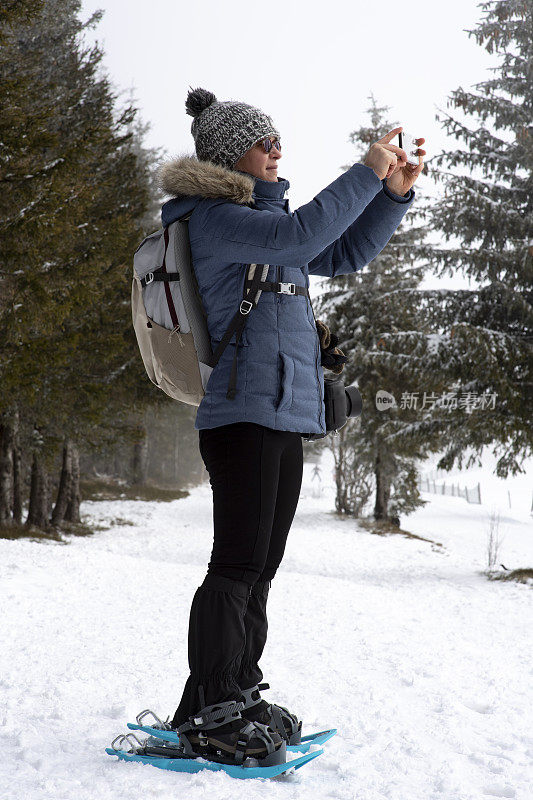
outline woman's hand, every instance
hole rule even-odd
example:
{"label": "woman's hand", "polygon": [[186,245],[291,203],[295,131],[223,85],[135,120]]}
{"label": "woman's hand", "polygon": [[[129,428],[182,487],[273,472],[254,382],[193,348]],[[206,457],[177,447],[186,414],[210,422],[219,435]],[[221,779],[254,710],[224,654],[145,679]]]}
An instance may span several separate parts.
{"label": "woman's hand", "polygon": [[[418,148],[416,152],[419,158],[419,165],[414,165],[407,162],[402,157],[393,168],[389,168],[386,178],[386,184],[388,189],[394,193],[403,196],[407,194],[422,171],[424,164],[422,156],[426,156],[426,151]],[[425,138],[418,138],[415,140],[417,145],[421,145],[425,143]],[[404,151],[397,148],[402,153],[406,155]]]}
{"label": "woman's hand", "polygon": [[[423,161],[422,156],[427,154],[425,150],[418,149],[417,154],[420,160],[418,166],[407,163],[407,155],[404,150],[395,145],[390,144],[390,140],[402,130],[401,126],[392,130],[371,146],[363,164],[371,167],[381,180],[386,178],[387,187],[392,192],[402,196],[407,194],[423,169]],[[415,144],[420,145],[425,142],[425,138],[417,138]]]}

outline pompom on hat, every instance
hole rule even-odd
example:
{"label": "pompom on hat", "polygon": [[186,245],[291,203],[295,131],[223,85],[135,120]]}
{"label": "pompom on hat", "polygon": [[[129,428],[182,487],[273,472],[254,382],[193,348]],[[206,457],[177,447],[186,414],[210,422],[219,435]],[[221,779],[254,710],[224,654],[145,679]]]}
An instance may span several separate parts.
{"label": "pompom on hat", "polygon": [[270,117],[257,108],[242,102],[232,101],[218,101],[215,95],[206,89],[190,87],[185,106],[187,114],[193,117],[191,132],[194,137],[197,159],[209,161],[233,170],[239,160],[252,146],[265,137],[274,136],[281,138]]}

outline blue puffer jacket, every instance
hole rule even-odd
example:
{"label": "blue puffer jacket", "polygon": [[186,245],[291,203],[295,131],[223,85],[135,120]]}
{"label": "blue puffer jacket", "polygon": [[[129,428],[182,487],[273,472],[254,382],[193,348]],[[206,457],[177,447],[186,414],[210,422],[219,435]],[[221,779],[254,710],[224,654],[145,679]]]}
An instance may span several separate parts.
{"label": "blue puffer jacket", "polygon": [[[162,221],[165,226],[192,210],[189,227],[192,258],[214,351],[242,300],[248,264],[270,264],[266,280],[291,283],[309,288],[309,274],[333,277],[359,270],[373,260],[387,244],[416,196],[412,188],[405,198],[391,193],[370,167],[358,162],[334,180],[311,201],[292,213],[284,196],[290,185],[286,178],[270,182],[185,155],[167,163],[160,172],[163,189],[174,198],[162,206]],[[195,421],[195,429],[211,428],[239,421],[252,421],[274,429],[311,433],[325,433],[324,379],[319,339],[309,299],[304,295],[291,295],[263,290],[256,308],[251,310],[238,346],[236,397],[231,401],[226,396],[235,349],[234,336],[211,375]]]}

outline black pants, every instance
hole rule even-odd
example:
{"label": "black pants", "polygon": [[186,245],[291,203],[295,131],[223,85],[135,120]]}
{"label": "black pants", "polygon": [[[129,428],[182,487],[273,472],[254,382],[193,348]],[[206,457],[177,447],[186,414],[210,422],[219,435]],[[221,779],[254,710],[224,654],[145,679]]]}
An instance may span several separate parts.
{"label": "black pants", "polygon": [[240,689],[248,689],[263,679],[258,663],[267,638],[266,603],[271,582],[283,557],[287,536],[294,517],[300,493],[303,467],[303,447],[300,433],[276,430],[251,422],[239,422],[210,429],[199,429],[200,452],[209,475],[213,494],[214,543],[206,577],[194,595],[189,620],[188,650],[190,673],[172,724],[177,727],[206,705],[240,698]]}

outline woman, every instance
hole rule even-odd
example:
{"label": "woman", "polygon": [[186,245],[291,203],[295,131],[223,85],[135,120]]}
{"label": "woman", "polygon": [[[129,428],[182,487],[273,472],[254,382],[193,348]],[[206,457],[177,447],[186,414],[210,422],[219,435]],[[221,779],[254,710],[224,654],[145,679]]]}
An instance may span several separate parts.
{"label": "woman", "polygon": [[235,101],[220,102],[206,89],[190,90],[185,109],[194,119],[191,127],[197,154],[171,160],[161,169],[161,186],[173,199],[164,204],[161,217],[165,226],[190,212],[189,231],[192,259],[214,351],[249,288],[245,283],[249,263],[267,267],[259,302],[243,307],[248,316],[240,341],[230,343],[212,373],[196,417],[200,449],[213,491],[214,544],[205,580],[195,593],[190,614],[188,644],[190,673],[172,723],[196,754],[240,762],[249,755],[274,758],[283,741],[298,743],[302,723],[286,709],[260,697],[262,674],[258,664],[267,636],[266,606],[269,588],[281,561],[300,493],[303,462],[301,433],[326,433],[319,338],[308,295],[309,273],[332,277],[360,269],[378,255],[391,237],[414,200],[413,184],[423,167],[408,165],[405,152],[389,142],[401,130],[397,127],[371,147],[364,163],[356,163],[309,202],[292,213],[284,196],[290,183],[277,175],[281,151],[280,136],[270,117],[255,107]]}

